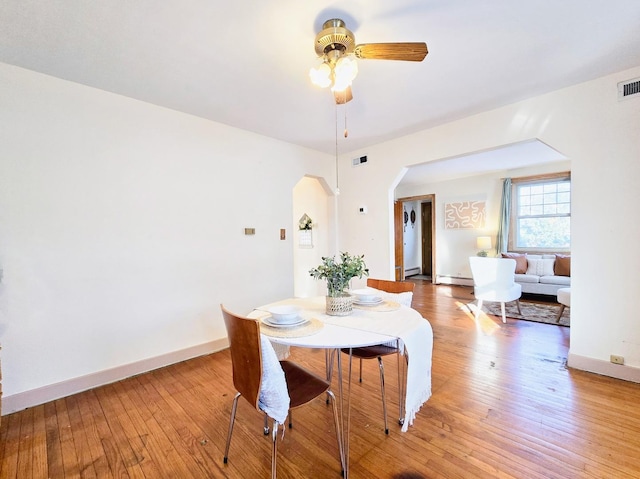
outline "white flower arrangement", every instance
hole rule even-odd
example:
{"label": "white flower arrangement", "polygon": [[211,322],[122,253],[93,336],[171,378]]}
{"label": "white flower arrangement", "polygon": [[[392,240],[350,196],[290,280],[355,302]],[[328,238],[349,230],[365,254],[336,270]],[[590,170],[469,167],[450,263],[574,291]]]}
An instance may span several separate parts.
{"label": "white flower arrangement", "polygon": [[298,227],[299,225],[299,230],[312,230],[312,219],[306,214],[305,214],[300,218],[299,222]]}

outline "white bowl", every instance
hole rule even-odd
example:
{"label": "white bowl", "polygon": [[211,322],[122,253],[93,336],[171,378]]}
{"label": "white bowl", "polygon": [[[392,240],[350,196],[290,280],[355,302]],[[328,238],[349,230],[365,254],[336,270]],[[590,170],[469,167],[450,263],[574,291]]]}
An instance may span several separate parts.
{"label": "white bowl", "polygon": [[268,310],[271,315],[273,323],[286,324],[294,323],[299,321],[300,308],[296,306],[290,305],[281,305],[277,306],[273,306]]}
{"label": "white bowl", "polygon": [[355,295],[358,302],[372,302],[376,301],[380,299],[379,292],[374,289],[367,288],[363,289],[351,290],[351,294]]}

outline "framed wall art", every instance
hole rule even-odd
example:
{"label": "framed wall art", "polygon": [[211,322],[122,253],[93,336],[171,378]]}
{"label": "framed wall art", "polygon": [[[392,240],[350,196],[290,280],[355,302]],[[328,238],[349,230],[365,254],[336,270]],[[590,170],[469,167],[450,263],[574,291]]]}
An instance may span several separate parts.
{"label": "framed wall art", "polygon": [[486,216],[485,201],[464,201],[445,204],[445,229],[471,229],[484,228]]}

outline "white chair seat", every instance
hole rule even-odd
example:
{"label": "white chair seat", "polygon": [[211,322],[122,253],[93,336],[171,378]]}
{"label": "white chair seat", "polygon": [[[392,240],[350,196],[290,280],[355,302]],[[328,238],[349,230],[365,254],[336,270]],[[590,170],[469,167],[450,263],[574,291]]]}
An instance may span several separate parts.
{"label": "white chair seat", "polygon": [[478,287],[474,289],[474,294],[476,298],[480,298],[485,301],[498,302],[509,302],[521,298],[522,286],[515,282],[511,287],[506,287],[502,289],[497,289],[492,285]]}

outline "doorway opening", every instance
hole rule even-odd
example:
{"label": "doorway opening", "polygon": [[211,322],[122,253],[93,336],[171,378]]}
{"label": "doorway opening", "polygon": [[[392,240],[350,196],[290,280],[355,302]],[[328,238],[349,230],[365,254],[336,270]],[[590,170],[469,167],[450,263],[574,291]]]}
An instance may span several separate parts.
{"label": "doorway opening", "polygon": [[396,280],[400,281],[406,278],[422,279],[434,283],[436,274],[435,233],[435,195],[431,194],[412,197],[398,198],[394,204],[395,272]]}

